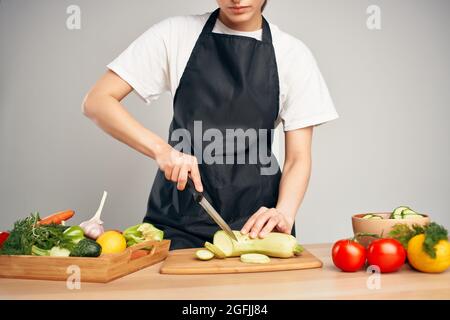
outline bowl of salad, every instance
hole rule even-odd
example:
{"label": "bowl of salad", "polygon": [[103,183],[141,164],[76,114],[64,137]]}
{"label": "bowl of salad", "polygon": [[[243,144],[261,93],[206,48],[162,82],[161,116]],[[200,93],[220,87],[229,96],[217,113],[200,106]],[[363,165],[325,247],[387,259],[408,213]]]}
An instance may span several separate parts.
{"label": "bowl of salad", "polygon": [[352,216],[352,225],[355,236],[358,236],[360,243],[366,246],[372,241],[378,237],[385,238],[390,238],[389,234],[395,225],[400,224],[405,224],[412,227],[413,225],[424,226],[430,223],[430,219],[427,214],[419,213],[406,206],[402,206],[395,208],[392,212],[362,213],[356,214]]}

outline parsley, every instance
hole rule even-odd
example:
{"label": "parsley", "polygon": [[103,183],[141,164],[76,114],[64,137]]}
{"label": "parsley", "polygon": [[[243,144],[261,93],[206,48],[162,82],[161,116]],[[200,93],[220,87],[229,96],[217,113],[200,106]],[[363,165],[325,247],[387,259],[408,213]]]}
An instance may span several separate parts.
{"label": "parsley", "polygon": [[37,223],[40,219],[39,214],[37,212],[24,219],[19,220],[15,223],[12,231],[0,250],[0,255],[31,255],[32,246],[35,245],[42,249],[48,250],[55,246],[67,246],[63,237],[63,232],[67,227],[55,224],[45,225],[38,225]]}
{"label": "parsley", "polygon": [[436,254],[435,245],[441,240],[448,240],[448,232],[443,226],[433,222],[428,225],[424,227],[418,225],[414,225],[410,228],[408,225],[399,223],[395,225],[390,232],[389,236],[399,241],[406,248],[407,248],[409,240],[413,237],[419,234],[425,234],[425,239],[423,245],[423,251],[427,253],[431,258],[436,258]]}
{"label": "parsley", "polygon": [[394,225],[392,229],[389,233],[389,236],[399,241],[403,246],[406,249],[408,245],[409,240],[413,237],[419,234],[423,234],[425,231],[424,227],[417,225],[413,225],[411,229],[407,224],[405,224],[400,223],[395,225]]}
{"label": "parsley", "polygon": [[436,254],[435,245],[441,240],[447,240],[448,238],[448,233],[446,229],[441,225],[436,224],[438,223],[433,222],[428,225],[425,231],[425,239],[423,245],[423,249],[428,255],[434,259],[436,258]]}

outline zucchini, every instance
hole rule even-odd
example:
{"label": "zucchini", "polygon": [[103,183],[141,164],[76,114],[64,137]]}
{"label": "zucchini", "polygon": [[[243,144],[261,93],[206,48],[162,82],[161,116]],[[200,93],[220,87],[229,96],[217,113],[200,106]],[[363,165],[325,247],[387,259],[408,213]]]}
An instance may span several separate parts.
{"label": "zucchini", "polygon": [[205,245],[205,248],[212,252],[216,257],[221,259],[226,258],[226,255],[220,248],[213,244],[209,242],[205,242],[204,247]]}
{"label": "zucchini", "polygon": [[406,210],[411,208],[404,206],[402,206],[395,208],[390,217],[390,219],[401,219],[403,218],[402,213],[405,209]]}
{"label": "zucchini", "polygon": [[213,258],[214,258],[214,253],[206,249],[198,249],[195,254],[198,259],[201,260],[205,261],[210,260]]}
{"label": "zucchini", "polygon": [[284,258],[292,257],[295,255],[299,255],[303,250],[302,246],[298,244],[296,238],[291,235],[283,233],[273,232],[269,233],[265,238],[257,238],[253,239],[248,236],[250,235],[243,235],[238,231],[233,231],[239,240],[238,242],[230,238],[224,231],[220,230],[215,233],[213,241],[214,245],[220,248],[225,254],[228,257],[240,256],[247,253],[258,253],[273,257]]}
{"label": "zucchini", "polygon": [[249,254],[244,254],[240,256],[240,258],[241,262],[245,263],[262,264],[268,263],[270,262],[270,258],[267,255],[255,253],[247,253]]}
{"label": "zucchini", "polygon": [[374,216],[371,214],[367,214],[363,216],[362,219],[370,219]]}
{"label": "zucchini", "polygon": [[[226,257],[229,257],[233,255],[233,244],[232,240],[225,232],[221,231],[217,231],[214,235],[213,238],[213,244],[217,247],[223,252],[225,253]],[[238,235],[236,231],[235,233],[238,238],[241,235]]]}

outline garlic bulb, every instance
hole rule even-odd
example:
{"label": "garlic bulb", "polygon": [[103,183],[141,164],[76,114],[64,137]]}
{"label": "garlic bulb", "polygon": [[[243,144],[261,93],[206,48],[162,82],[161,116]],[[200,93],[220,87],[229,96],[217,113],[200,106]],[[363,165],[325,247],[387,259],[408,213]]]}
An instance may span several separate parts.
{"label": "garlic bulb", "polygon": [[103,222],[100,218],[107,195],[107,191],[104,191],[102,199],[99,207],[96,213],[90,220],[82,222],[80,226],[83,230],[86,236],[90,238],[96,240],[104,231],[103,225],[102,227]]}
{"label": "garlic bulb", "polygon": [[86,221],[82,223],[81,222],[80,226],[83,230],[86,236],[92,239],[96,240],[100,235],[104,233],[104,230],[103,225],[95,221]]}

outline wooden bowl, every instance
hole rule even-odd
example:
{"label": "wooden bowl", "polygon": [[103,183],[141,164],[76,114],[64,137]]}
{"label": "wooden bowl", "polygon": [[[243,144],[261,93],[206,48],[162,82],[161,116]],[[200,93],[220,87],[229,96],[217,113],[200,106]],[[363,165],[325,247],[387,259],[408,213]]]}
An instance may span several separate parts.
{"label": "wooden bowl", "polygon": [[[389,219],[391,213],[382,212],[384,213],[370,213],[370,214],[381,216],[384,219],[363,219],[362,217],[369,213],[366,213],[356,214],[352,216],[352,223],[353,231],[355,235],[361,233],[367,233],[376,234],[384,238],[389,238],[389,233],[392,229],[394,225],[399,224],[405,224],[411,226],[415,224],[422,226],[426,225],[430,223],[430,219],[428,215],[423,215],[423,217],[412,218],[406,219]],[[360,243],[367,247],[375,238],[368,236],[363,236],[359,238]]]}

